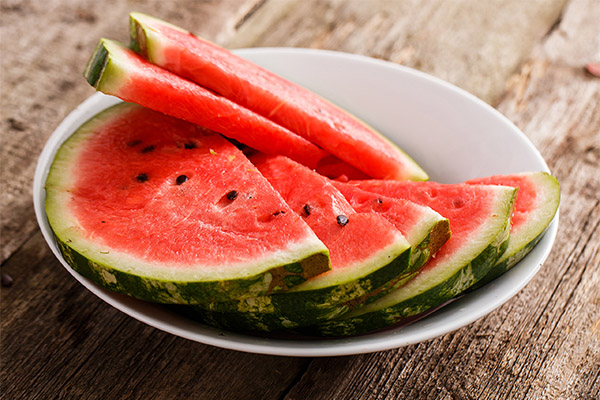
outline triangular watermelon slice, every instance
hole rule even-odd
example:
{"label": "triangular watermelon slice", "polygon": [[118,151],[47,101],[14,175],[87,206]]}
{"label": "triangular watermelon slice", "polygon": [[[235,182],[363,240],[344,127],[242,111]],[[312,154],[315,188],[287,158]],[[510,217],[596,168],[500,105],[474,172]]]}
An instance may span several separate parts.
{"label": "triangular watermelon slice", "polygon": [[410,256],[410,245],[396,228],[384,218],[375,213],[357,213],[328,179],[283,156],[259,157],[250,159],[281,195],[295,213],[302,217],[329,249],[332,269],[284,293],[224,303],[215,302],[209,309],[211,313],[204,313],[204,318],[208,323],[231,329],[271,331],[279,329],[306,326],[341,314],[373,297],[384,295],[381,291],[387,283],[400,277],[405,278],[411,275]]}
{"label": "triangular watermelon slice", "polygon": [[560,201],[560,188],[557,179],[545,172],[526,172],[521,174],[507,175],[498,175],[466,181],[470,184],[487,184],[517,187],[518,191],[513,214],[509,243],[506,250],[489,273],[477,286],[480,286],[496,278],[511,268],[531,251],[543,236],[558,209]]}
{"label": "triangular watermelon slice", "polygon": [[76,271],[108,289],[153,302],[192,304],[260,295],[283,290],[329,269],[328,250],[301,218],[294,213],[267,181],[235,146],[219,135],[185,122],[134,104],[121,103],[100,113],[81,126],[58,150],[46,180],[46,214],[65,259]]}
{"label": "triangular watermelon slice", "polygon": [[356,211],[366,213],[371,212],[380,214],[395,226],[405,237],[412,247],[411,263],[414,270],[420,269],[441,247],[450,237],[451,233],[448,219],[428,207],[403,199],[397,199],[365,191],[351,184],[339,182],[332,182],[337,189],[342,193]]}
{"label": "triangular watermelon slice", "polygon": [[310,329],[322,335],[337,336],[360,334],[393,325],[405,318],[419,314],[441,305],[467,289],[485,276],[505,249],[508,241],[511,215],[516,192],[515,188],[499,186],[458,184],[450,185],[427,182],[362,181],[353,184],[362,189],[394,198],[409,200],[430,207],[449,219],[452,236],[442,247],[433,259],[426,264],[412,280],[380,299],[335,320],[324,322]]}
{"label": "triangular watermelon slice", "polygon": [[103,93],[116,96],[128,102],[133,102],[152,109],[199,125],[217,132],[267,154],[282,154],[299,161],[310,167],[314,167],[328,154],[313,144],[267,119],[223,97],[148,62],[133,51],[113,40],[101,39],[87,65],[84,74],[89,83]]}
{"label": "triangular watermelon slice", "polygon": [[238,104],[263,116],[316,144],[331,154],[375,178],[406,180],[428,180],[427,174],[404,152],[366,124],[310,91],[278,76],[206,40],[199,38],[180,28],[150,16],[139,13],[130,13],[132,47],[136,49],[153,63],[214,91]]}

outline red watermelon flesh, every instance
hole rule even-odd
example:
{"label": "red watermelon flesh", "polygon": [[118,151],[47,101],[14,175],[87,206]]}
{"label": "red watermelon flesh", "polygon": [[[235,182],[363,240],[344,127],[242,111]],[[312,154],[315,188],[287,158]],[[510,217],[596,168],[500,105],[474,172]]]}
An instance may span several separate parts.
{"label": "red watermelon flesh", "polygon": [[514,187],[519,188],[511,221],[512,226],[511,231],[517,230],[527,221],[529,212],[534,209],[536,203],[536,199],[538,195],[536,183],[530,179],[529,175],[497,175],[493,176],[470,180],[464,183],[471,184],[476,184],[499,185]]}
{"label": "red watermelon flesh", "polygon": [[338,276],[347,274],[346,270],[352,269],[352,275],[358,276],[363,268],[372,267],[370,260],[384,249],[399,245],[405,251],[407,243],[400,232],[381,216],[371,213],[357,213],[339,191],[326,178],[291,160],[281,156],[258,156],[250,159],[281,195],[293,211],[302,217],[330,251],[331,265],[332,269],[316,278],[312,281],[328,282]]}
{"label": "red watermelon flesh", "polygon": [[[163,285],[172,296],[168,302],[176,301],[181,296],[175,285],[179,282],[213,282],[217,290],[227,290],[227,282],[255,277],[287,264],[299,262],[314,251],[326,254],[327,250],[301,218],[291,211],[281,197],[238,149],[221,136],[197,126],[133,104],[122,103],[103,112],[80,128],[59,150],[46,183],[47,198],[46,203],[47,214],[52,227],[61,242],[91,260],[92,269],[99,269],[98,275],[107,277],[104,283],[118,284],[113,274],[127,274],[125,281],[141,276],[145,283],[135,283],[145,291],[140,297],[153,299],[147,288]],[[308,278],[328,269],[327,260],[310,265],[316,269],[302,278]],[[212,293],[207,290],[201,296],[216,297],[224,293]],[[190,298],[185,303],[203,300]],[[267,293],[258,287],[258,293]]]}
{"label": "red watermelon flesh", "polygon": [[429,262],[409,281],[383,297],[359,309],[354,310],[336,319],[324,322],[313,328],[322,335],[341,336],[364,333],[396,324],[408,317],[421,314],[437,307],[470,288],[486,276],[505,248],[509,235],[510,221],[516,189],[508,187],[460,184],[456,185],[446,185],[430,182],[358,181],[352,184],[362,189],[393,198],[409,200],[432,208],[449,219],[452,236]]}
{"label": "red watermelon flesh", "polygon": [[428,175],[405,153],[373,129],[341,109],[306,89],[284,79],[212,43],[197,37],[182,29],[152,17],[133,12],[130,16],[132,45],[153,63],[212,90],[240,105],[257,113],[318,145],[325,150],[355,167],[372,178],[426,180]]}
{"label": "red watermelon flesh", "polygon": [[527,254],[539,241],[557,212],[560,200],[560,188],[557,180],[546,172],[526,172],[512,175],[499,175],[470,180],[467,184],[487,184],[519,187],[512,218],[511,236],[507,250],[499,260],[493,272],[489,277],[494,278],[513,266]]}
{"label": "red watermelon flesh", "polygon": [[449,220],[452,236],[440,249],[435,256],[423,269],[433,269],[438,265],[442,264],[458,250],[465,246],[470,234],[486,223],[495,210],[497,193],[485,185],[452,184],[452,185],[433,182],[407,182],[368,180],[351,182],[355,186],[364,190],[394,198],[408,200],[431,208]]}
{"label": "red watermelon flesh", "polygon": [[267,154],[282,154],[314,168],[327,154],[316,146],[279,125],[213,92],[150,63],[133,51],[114,41],[101,39],[86,68],[85,75],[87,80],[100,91],[152,109],[202,126],[222,134]]}
{"label": "red watermelon flesh", "polygon": [[405,237],[414,249],[420,247],[422,242],[426,241],[426,247],[428,254],[427,259],[435,254],[440,248],[451,236],[448,220],[430,208],[404,199],[393,198],[363,190],[351,184],[339,182],[333,182],[334,186],[342,193],[356,211],[377,213],[381,215],[394,225]]}

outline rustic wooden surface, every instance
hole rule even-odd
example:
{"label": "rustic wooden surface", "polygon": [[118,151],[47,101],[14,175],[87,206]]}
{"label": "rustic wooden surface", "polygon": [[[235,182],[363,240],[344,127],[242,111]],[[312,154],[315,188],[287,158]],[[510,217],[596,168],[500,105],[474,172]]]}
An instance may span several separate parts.
{"label": "rustic wooden surface", "polygon": [[[366,1],[304,0],[149,1],[0,0],[0,87],[1,271],[15,279],[11,287],[1,287],[0,380],[2,399],[96,398],[101,399],[392,399],[400,398],[483,399],[600,399],[600,79],[584,71],[585,63],[600,61],[600,2],[596,0],[490,0]],[[61,267],[43,241],[33,214],[31,187],[36,160],[49,134],[72,109],[94,92],[81,77],[82,69],[99,36],[127,40],[127,13],[133,9],[157,15],[228,47],[289,46],[333,49],[386,59],[428,72],[464,88],[489,102],[516,123],[538,148],[561,183],[562,195],[560,230],[553,251],[540,272],[518,295],[492,314],[460,330],[428,342],[394,350],[358,356],[314,359],[262,356],[214,348],[165,334],[118,312],[84,289]]]}

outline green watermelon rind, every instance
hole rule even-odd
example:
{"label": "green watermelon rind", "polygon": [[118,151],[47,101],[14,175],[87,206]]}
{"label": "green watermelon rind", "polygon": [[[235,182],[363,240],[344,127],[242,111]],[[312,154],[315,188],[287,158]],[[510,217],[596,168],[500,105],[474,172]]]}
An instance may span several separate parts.
{"label": "green watermelon rind", "polygon": [[545,172],[535,172],[531,173],[522,173],[535,182],[536,186],[540,191],[537,193],[536,204],[533,211],[526,224],[516,232],[512,230],[507,249],[490,271],[487,276],[471,288],[474,290],[481,287],[502,275],[509,270],[525,257],[537,244],[544,236],[558,209],[560,201],[560,188],[558,180],[551,175]]}
{"label": "green watermelon rind", "polygon": [[120,103],[101,112],[80,126],[61,146],[55,156],[45,184],[46,195],[45,206],[47,218],[65,261],[77,272],[107,289],[144,300],[162,303],[187,304],[208,303],[261,295],[287,290],[296,285],[329,269],[329,253],[325,246],[314,236],[268,256],[243,265],[238,268],[204,268],[200,265],[182,270],[166,270],[161,266],[112,249],[86,238],[82,232],[76,219],[67,207],[74,166],[68,161],[74,158],[88,136],[93,134],[95,129],[106,120],[119,115],[122,109],[133,106],[128,103]]}
{"label": "green watermelon rind", "polygon": [[271,331],[286,328],[295,328],[311,325],[321,321],[329,320],[377,300],[407,282],[430,259],[432,251],[431,245],[436,243],[435,248],[439,248],[440,237],[448,238],[449,224],[447,219],[432,211],[426,218],[427,227],[412,231],[411,240],[422,240],[411,247],[410,262],[406,270],[399,275],[395,272],[382,276],[375,285],[376,289],[367,291],[359,297],[348,296],[344,302],[341,298],[335,301],[322,296],[327,291],[310,291],[317,293],[301,292],[302,285],[291,291],[262,298],[253,298],[234,303],[212,303],[208,308],[196,307],[196,317],[213,326],[225,329],[255,331]]}
{"label": "green watermelon rind", "polygon": [[[509,241],[510,225],[510,218],[514,201],[516,196],[516,189],[503,186],[504,191],[498,193],[497,205],[493,213],[481,229],[489,239],[486,246],[473,253],[462,255],[467,261],[449,275],[443,273],[439,274],[438,270],[426,270],[405,285],[392,292],[387,296],[373,303],[333,320],[327,321],[305,328],[304,332],[313,335],[339,337],[362,334],[386,328],[402,321],[403,319],[423,313],[446,302],[462,293],[487,275],[491,268],[507,249]],[[393,300],[394,296],[398,297],[398,293],[402,293],[399,300]],[[417,286],[424,281],[422,289]]]}
{"label": "green watermelon rind", "polygon": [[388,253],[383,258],[392,258],[392,261],[382,266],[378,264],[377,269],[362,277],[316,289],[308,290],[302,290],[303,284],[285,293],[278,293],[266,296],[252,298],[231,302],[215,302],[206,307],[202,305],[193,308],[196,317],[217,328],[246,331],[263,331],[267,332],[311,325],[321,321],[330,319],[348,312],[352,308],[349,302],[374,291],[391,281],[413,275],[410,262],[411,248],[405,241],[401,241],[399,246],[397,242],[381,251],[377,258],[381,258],[382,253]]}
{"label": "green watermelon rind", "polygon": [[[225,329],[256,331],[270,331],[286,328],[295,328],[314,324],[320,321],[328,320],[375,301],[407,282],[429,259],[434,251],[440,246],[440,241],[448,239],[450,229],[448,220],[432,210],[427,213],[422,222],[409,233],[410,239],[414,242],[420,240],[411,247],[410,264],[405,271],[398,275],[391,274],[379,280],[384,283],[374,290],[370,290],[358,297],[351,298],[344,301],[333,301],[316,297],[309,293],[297,291],[301,286],[287,293],[277,294],[268,297],[247,299],[237,303],[213,303],[207,308],[196,307],[197,317],[214,326]],[[302,309],[297,304],[303,304]]]}

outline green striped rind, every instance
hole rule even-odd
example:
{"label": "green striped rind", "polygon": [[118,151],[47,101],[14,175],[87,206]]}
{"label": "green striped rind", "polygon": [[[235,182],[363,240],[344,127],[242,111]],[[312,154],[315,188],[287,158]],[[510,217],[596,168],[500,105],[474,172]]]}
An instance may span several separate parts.
{"label": "green striped rind", "polygon": [[[259,330],[268,331],[285,328],[294,328],[313,324],[318,321],[327,320],[376,301],[382,297],[406,283],[431,257],[450,236],[449,221],[433,211],[427,217],[428,227],[413,233],[411,239],[422,241],[412,246],[410,261],[406,271],[396,276],[391,275],[391,279],[387,281],[388,277],[383,277],[384,284],[359,296],[343,302],[338,300],[332,303],[323,296],[327,292],[321,291],[320,297],[313,297],[310,292],[294,291],[260,298],[248,299],[237,304],[226,303],[224,304],[214,303],[207,309],[198,310],[198,316],[211,325],[226,329],[241,330]],[[304,304],[303,308],[299,310],[299,304]]]}
{"label": "green striped rind", "polygon": [[[306,281],[301,273],[290,273],[289,270],[299,271],[310,270],[304,264],[321,263],[320,259],[327,259],[328,255],[319,253],[312,255],[301,261],[281,266],[267,272],[246,278],[217,281],[187,281],[165,280],[154,277],[149,277],[127,272],[85,256],[55,236],[60,250],[66,262],[76,271],[104,288],[133,297],[151,302],[173,304],[209,304],[215,301],[230,301],[263,293],[268,293],[273,289],[274,275],[294,276],[296,281]],[[274,290],[283,290],[280,286]]]}
{"label": "green striped rind", "polygon": [[185,33],[189,35],[190,32],[167,22],[139,12],[133,12],[129,14],[130,30],[130,48],[139,53],[151,62],[157,64],[161,61],[156,58],[161,56],[161,44],[162,35],[148,25],[152,23],[157,23]]}
{"label": "green striped rind", "polygon": [[560,201],[560,188],[558,180],[546,172],[522,173],[535,183],[537,196],[535,209],[531,211],[526,222],[517,229],[512,230],[507,250],[492,268],[486,277],[476,284],[472,289],[474,290],[483,286],[493,280],[497,278],[510,269],[525,257],[537,244],[543,237],[554,217],[558,209]]}
{"label": "green striped rind", "polygon": [[[507,258],[503,255],[483,278],[469,289],[469,291],[475,290],[481,288],[481,287],[502,275],[516,264],[522,259],[534,248],[544,235],[545,231],[518,251]],[[510,242],[510,237],[507,245],[507,252]]]}
{"label": "green striped rind", "polygon": [[[465,263],[447,278],[438,283],[434,275],[438,271],[426,270],[410,281],[376,302],[357,310],[351,312],[339,318],[321,323],[304,329],[304,333],[321,336],[345,336],[361,334],[385,328],[400,322],[406,318],[420,314],[443,304],[466,290],[487,275],[491,268],[507,249],[510,229],[510,218],[516,190],[506,193],[495,212],[498,216],[494,235],[488,245],[479,252],[465,258]],[[392,299],[400,298],[399,302]]]}
{"label": "green striped rind", "polygon": [[[197,317],[211,325],[225,329],[255,331],[270,331],[285,328],[295,328],[314,324],[319,321],[326,321],[376,301],[404,284],[429,260],[431,256],[450,236],[450,229],[448,220],[442,217],[436,218],[428,217],[430,224],[423,238],[422,229],[413,239],[419,237],[422,241],[412,246],[409,265],[406,270],[399,275],[390,274],[380,279],[384,284],[357,297],[345,296],[350,300],[342,301],[337,299],[333,302],[326,298],[327,291],[314,291],[308,292],[294,291],[241,301],[236,304],[226,303],[214,303],[207,309],[200,309],[196,306]],[[302,310],[298,305],[303,304]]]}
{"label": "green striped rind", "polygon": [[[443,219],[435,220],[429,228],[426,235],[419,243],[413,244],[413,249],[411,258],[412,270],[415,271],[419,270],[437,251],[451,236],[449,221],[445,218]],[[414,241],[408,238],[409,242],[413,242]]]}
{"label": "green striped rind", "polygon": [[246,299],[235,302],[214,302],[208,307],[201,306],[193,307],[193,313],[198,318],[213,326],[226,329],[246,331],[272,331],[307,326],[339,316],[360,305],[352,301],[362,297],[366,301],[368,297],[366,295],[385,287],[388,283],[401,278],[411,277],[415,274],[410,269],[410,259],[411,249],[407,244],[394,253],[389,255],[390,263],[361,278],[337,285],[309,290],[302,290],[302,285],[288,292]]}
{"label": "green striped rind", "polygon": [[127,81],[127,70],[121,64],[120,59],[122,51],[117,43],[109,39],[101,38],[98,43],[84,70],[84,76],[90,85],[101,91],[108,93],[118,93],[119,88]]}

